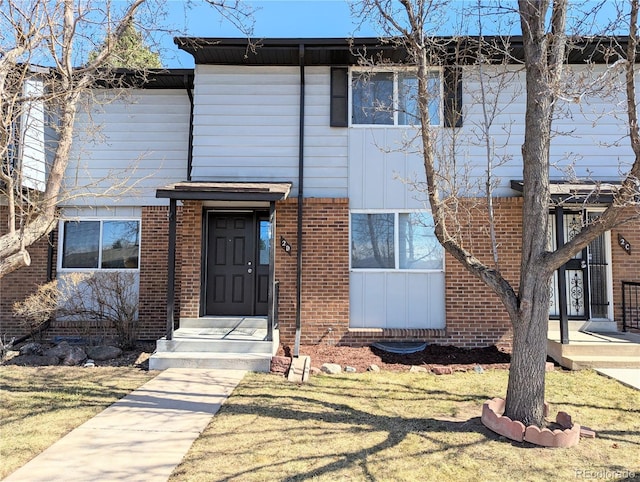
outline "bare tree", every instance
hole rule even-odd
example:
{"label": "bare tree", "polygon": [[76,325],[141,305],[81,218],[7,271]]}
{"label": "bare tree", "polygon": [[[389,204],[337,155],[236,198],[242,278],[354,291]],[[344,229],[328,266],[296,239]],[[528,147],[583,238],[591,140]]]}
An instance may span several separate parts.
{"label": "bare tree", "polygon": [[[553,124],[566,84],[567,56],[576,38],[568,35],[567,15],[570,9],[568,0],[519,0],[516,14],[521,28],[524,57],[522,64],[525,76],[526,112],[523,120],[525,133],[521,151],[523,191],[521,255],[519,284],[515,286],[505,278],[497,261],[495,248],[492,265],[484,263],[471,251],[458,234],[463,223],[453,206],[462,200],[451,201],[451,190],[443,189],[448,175],[442,172],[443,161],[439,158],[445,151],[438,152],[438,132],[431,127],[429,108],[429,70],[434,65],[463,61],[482,76],[484,65],[482,52],[487,52],[489,57],[513,59],[508,41],[490,44],[478,36],[466,37],[466,48],[475,54],[469,56],[459,49],[460,39],[444,39],[433,35],[449,2],[433,0],[364,0],[358,3],[357,13],[377,21],[384,35],[405,49],[417,69],[419,120],[417,124],[426,180],[426,192],[435,224],[436,237],[448,253],[496,293],[509,316],[513,330],[512,360],[507,390],[505,415],[526,424],[543,425],[545,370],[551,279],[557,269],[601,234],[637,216],[638,184],[640,177],[640,137],[638,130],[634,77],[638,0],[630,0],[631,11],[626,51],[618,44],[609,46],[621,60],[616,64],[624,66],[628,119],[634,161],[614,195],[613,203],[598,217],[593,219],[571,240],[551,253],[548,246],[548,214],[551,203],[550,186],[550,147],[555,134]],[[486,143],[488,179],[486,194],[490,199],[491,144]],[[492,113],[485,111],[482,131],[487,143]],[[457,43],[455,53],[451,55],[451,45]],[[490,208],[487,219],[494,223]],[[455,149],[449,149],[449,156],[455,156]],[[478,41],[477,48],[467,47]]]}
{"label": "bare tree", "polygon": [[[2,38],[0,65],[0,85],[2,93],[2,120],[0,124],[1,193],[8,206],[7,233],[0,238],[0,277],[31,262],[27,248],[54,228],[57,218],[57,206],[71,148],[75,118],[81,96],[99,80],[107,80],[108,70],[104,68],[112,53],[112,47],[125,34],[137,11],[146,0],[132,0],[126,4],[119,15],[112,11],[110,3],[75,2],[71,0],[61,2],[8,0],[1,3],[0,17],[3,32],[8,36]],[[49,153],[43,143],[38,147],[41,176],[36,183],[26,179],[27,165],[22,151],[30,141],[24,137],[28,129],[50,129],[55,136],[55,142]],[[77,68],[78,55],[88,50],[88,32],[95,24],[104,26],[106,39],[91,61]],[[35,122],[36,112],[40,125],[29,125]],[[54,114],[45,118],[46,112]]]}
{"label": "bare tree", "polygon": [[[124,85],[112,66],[121,64],[116,60],[123,47],[123,38],[131,35],[133,28],[144,38],[159,26],[153,22],[162,17],[163,0],[128,0],[119,2],[94,0],[0,0],[0,178],[0,206],[6,206],[6,234],[0,237],[0,277],[30,263],[28,247],[53,230],[58,219],[58,206],[72,195],[65,191],[64,177],[68,166],[77,114],[83,100],[96,101],[90,94],[95,86],[109,86],[114,92]],[[247,35],[251,30],[252,13],[237,0],[205,0]],[[146,68],[136,74],[144,78]]]}

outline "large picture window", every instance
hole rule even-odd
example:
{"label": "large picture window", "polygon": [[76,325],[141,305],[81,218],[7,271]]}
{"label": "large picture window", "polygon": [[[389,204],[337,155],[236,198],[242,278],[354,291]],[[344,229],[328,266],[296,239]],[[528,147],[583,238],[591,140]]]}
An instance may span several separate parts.
{"label": "large picture window", "polygon": [[443,270],[443,251],[434,234],[434,224],[430,213],[424,212],[396,213],[387,212],[383,213],[351,213],[351,267],[355,269],[389,269],[412,270]]}
{"label": "large picture window", "polygon": [[64,269],[135,269],[139,268],[140,224],[139,220],[86,220],[82,221],[65,221],[63,225],[63,243],[61,266]]}
{"label": "large picture window", "polygon": [[[363,72],[353,71],[352,76],[351,92],[352,104],[352,124],[373,125],[419,125],[420,121],[418,105],[418,82],[416,74],[408,71],[396,72]],[[429,113],[431,125],[441,125],[441,110],[442,84],[440,71],[433,71],[428,74]]]}

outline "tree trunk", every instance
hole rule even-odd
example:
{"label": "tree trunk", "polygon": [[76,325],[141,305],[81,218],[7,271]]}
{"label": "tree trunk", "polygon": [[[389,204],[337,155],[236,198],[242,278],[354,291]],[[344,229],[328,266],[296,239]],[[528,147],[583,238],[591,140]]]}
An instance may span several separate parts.
{"label": "tree trunk", "polygon": [[544,418],[545,373],[547,349],[547,341],[550,279],[541,272],[529,278],[530,286],[524,288],[525,298],[530,300],[519,313],[519,317],[511,320],[513,325],[513,346],[506,400],[505,415],[514,420],[518,420],[527,425],[543,426]]}

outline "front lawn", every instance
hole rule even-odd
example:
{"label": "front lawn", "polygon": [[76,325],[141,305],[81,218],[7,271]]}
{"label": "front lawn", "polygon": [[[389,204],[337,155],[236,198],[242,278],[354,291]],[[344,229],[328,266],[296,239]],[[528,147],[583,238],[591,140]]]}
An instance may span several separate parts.
{"label": "front lawn", "polygon": [[64,435],[147,381],[158,374],[131,368],[114,368],[104,367],[89,369],[74,367],[40,367],[34,368],[11,366],[0,366],[0,480],[11,473],[48,447]]}
{"label": "front lawn", "polygon": [[414,481],[418,480],[531,481],[594,479],[616,480],[634,475],[640,481],[640,393],[590,371],[574,372],[557,371],[548,374],[547,391],[553,417],[559,409],[571,413],[574,421],[597,431],[597,439],[582,439],[578,446],[570,449],[548,449],[510,442],[487,430],[480,422],[481,406],[489,398],[504,395],[508,373],[504,370],[489,370],[481,374],[471,372],[442,376],[419,373],[369,373],[335,376],[313,376],[307,384],[295,385],[273,375],[252,374],[245,377],[173,474],[171,481],[275,481],[311,480],[328,481]]}

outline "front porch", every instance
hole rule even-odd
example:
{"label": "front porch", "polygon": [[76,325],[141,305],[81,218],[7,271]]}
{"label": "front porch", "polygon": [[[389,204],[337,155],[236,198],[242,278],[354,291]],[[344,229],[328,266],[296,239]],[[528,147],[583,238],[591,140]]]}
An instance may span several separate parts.
{"label": "front porch", "polygon": [[174,331],[170,341],[165,337],[157,341],[156,349],[149,361],[149,370],[163,370],[169,368],[194,368],[239,369],[260,372],[270,372],[271,358],[279,348],[279,332],[275,328],[269,341],[267,317],[208,317],[189,319],[182,319],[180,328]]}
{"label": "front porch", "polygon": [[589,323],[570,324],[568,333],[569,343],[562,344],[560,330],[557,321],[550,323],[548,334],[547,351],[548,355],[563,367],[573,370],[588,368],[636,368],[640,370],[640,333],[605,330],[595,324],[590,325]]}

